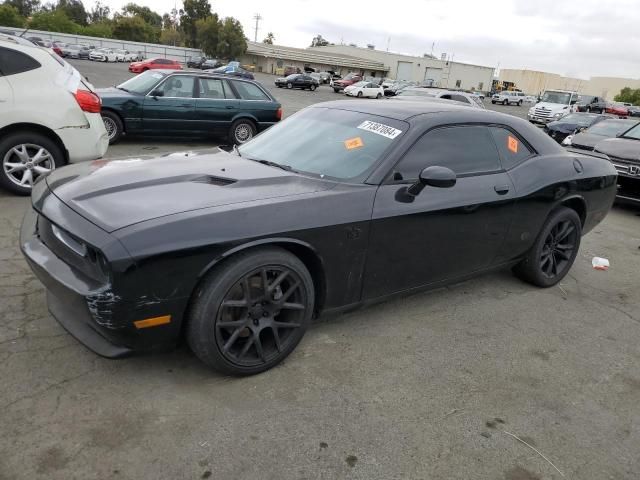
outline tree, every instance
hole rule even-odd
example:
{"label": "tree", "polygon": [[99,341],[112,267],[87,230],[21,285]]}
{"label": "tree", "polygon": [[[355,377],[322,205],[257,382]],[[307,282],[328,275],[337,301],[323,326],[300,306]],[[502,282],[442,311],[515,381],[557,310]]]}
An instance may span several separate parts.
{"label": "tree", "polygon": [[231,17],[227,17],[223,21],[219,23],[218,32],[218,43],[216,51],[218,58],[233,59],[237,58],[245,53],[247,49],[247,45],[243,29],[239,21]]}
{"label": "tree", "polygon": [[110,7],[104,5],[99,1],[97,1],[94,6],[89,13],[89,19],[91,23],[104,22],[109,19],[110,13]]}
{"label": "tree", "polygon": [[84,35],[105,38],[113,38],[113,24],[109,21],[102,21],[100,22],[95,22],[81,28],[80,34]]}
{"label": "tree", "polygon": [[10,5],[4,4],[0,6],[0,26],[15,27],[23,27],[25,23],[25,18],[21,16],[16,8]]}
{"label": "tree", "polygon": [[154,27],[161,28],[162,26],[162,17],[148,7],[138,5],[134,3],[127,3],[122,9],[123,15],[131,17],[136,16],[141,17],[145,22]]}
{"label": "tree", "polygon": [[172,28],[166,28],[161,31],[160,38],[160,43],[166,45],[179,46],[183,46],[184,40],[182,32]]}
{"label": "tree", "polygon": [[152,42],[157,41],[158,36],[152,26],[145,22],[141,17],[137,16],[128,17],[120,16],[114,21],[113,33],[113,37],[118,39],[141,42]]}
{"label": "tree", "polygon": [[65,13],[71,20],[80,25],[87,25],[87,19],[88,15],[81,0],[59,0],[56,9],[61,11]]}
{"label": "tree", "polygon": [[269,32],[263,41],[264,44],[268,44],[273,45],[275,41],[275,37],[273,33],[271,32]]}
{"label": "tree", "polygon": [[197,44],[197,33],[196,22],[199,20],[205,19],[212,16],[211,6],[207,0],[184,0],[183,6],[183,10],[181,11],[180,24],[185,34],[187,47],[195,47]]}
{"label": "tree", "polygon": [[4,3],[5,6],[11,6],[16,8],[19,15],[26,18],[30,16],[39,9],[40,5],[40,0],[6,0]]}
{"label": "tree", "polygon": [[614,101],[619,102],[631,103],[634,105],[640,105],[640,89],[632,89],[629,87],[624,87],[619,94],[614,97]]}
{"label": "tree", "polygon": [[61,10],[55,10],[53,11],[42,11],[34,14],[28,24],[29,28],[33,29],[40,30],[64,33],[78,33],[80,26],[74,22]]}
{"label": "tree", "polygon": [[311,43],[311,47],[324,46],[330,45],[328,41],[321,36],[323,35],[318,34],[315,38],[314,36]]}
{"label": "tree", "polygon": [[217,50],[219,42],[219,35],[220,23],[217,14],[213,14],[213,15],[205,19],[196,20],[196,28],[197,36],[196,34],[197,46],[207,55],[213,57],[217,55]]}

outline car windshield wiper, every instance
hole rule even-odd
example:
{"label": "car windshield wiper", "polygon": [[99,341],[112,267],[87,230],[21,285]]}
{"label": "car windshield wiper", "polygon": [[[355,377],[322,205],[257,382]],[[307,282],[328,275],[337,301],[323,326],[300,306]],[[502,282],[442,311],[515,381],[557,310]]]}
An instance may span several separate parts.
{"label": "car windshield wiper", "polygon": [[259,159],[252,159],[245,157],[246,158],[253,161],[269,166],[292,172],[297,173],[291,166],[287,165],[281,164],[267,160]]}
{"label": "car windshield wiper", "polygon": [[127,89],[120,86],[117,86],[116,88],[126,92],[129,93],[131,92]]}

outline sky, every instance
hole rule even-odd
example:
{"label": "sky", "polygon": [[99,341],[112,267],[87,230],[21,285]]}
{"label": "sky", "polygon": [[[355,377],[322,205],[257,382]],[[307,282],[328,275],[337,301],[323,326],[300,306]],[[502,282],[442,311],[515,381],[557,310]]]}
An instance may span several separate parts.
{"label": "sky", "polygon": [[[415,0],[398,2],[374,0],[323,1],[313,0],[210,0],[213,10],[221,16],[233,16],[242,23],[246,36],[253,41],[255,24],[253,17],[258,12],[262,17],[257,35],[260,42],[269,31],[275,34],[276,44],[304,48],[310,45],[312,38],[317,34],[334,43],[374,44],[377,49],[417,55],[433,52],[438,58],[445,52],[457,61],[501,68],[522,68],[545,71],[587,79],[591,76],[640,77],[640,0],[502,0],[498,2],[482,2],[466,0]],[[176,6],[181,9],[181,0],[136,0],[140,4],[148,6],[162,15]],[[129,0],[101,0],[116,11]],[[94,0],[83,0],[87,9],[93,5]]]}

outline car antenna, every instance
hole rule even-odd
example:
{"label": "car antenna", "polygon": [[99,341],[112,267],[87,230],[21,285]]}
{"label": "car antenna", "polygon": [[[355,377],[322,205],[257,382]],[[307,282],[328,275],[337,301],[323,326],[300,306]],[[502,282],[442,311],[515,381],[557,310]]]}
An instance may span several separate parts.
{"label": "car antenna", "polygon": [[26,34],[29,30],[29,28],[26,28],[19,36],[19,37],[23,37],[25,33]]}

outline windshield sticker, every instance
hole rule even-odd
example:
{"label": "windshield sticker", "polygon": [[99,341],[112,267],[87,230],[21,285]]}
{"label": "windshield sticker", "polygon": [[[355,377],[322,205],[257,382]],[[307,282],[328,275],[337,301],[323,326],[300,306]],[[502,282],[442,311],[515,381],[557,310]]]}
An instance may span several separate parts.
{"label": "windshield sticker", "polygon": [[391,139],[395,138],[402,133],[402,131],[386,125],[380,123],[369,121],[364,121],[364,122],[357,127],[357,128],[377,134],[385,137]]}
{"label": "windshield sticker", "polygon": [[365,145],[360,137],[356,137],[354,138],[348,139],[344,141],[345,148],[348,150],[351,150],[363,147]]}
{"label": "windshield sticker", "polygon": [[511,136],[508,136],[508,149],[515,154],[519,153],[518,152],[518,147],[519,143],[517,139]]}

